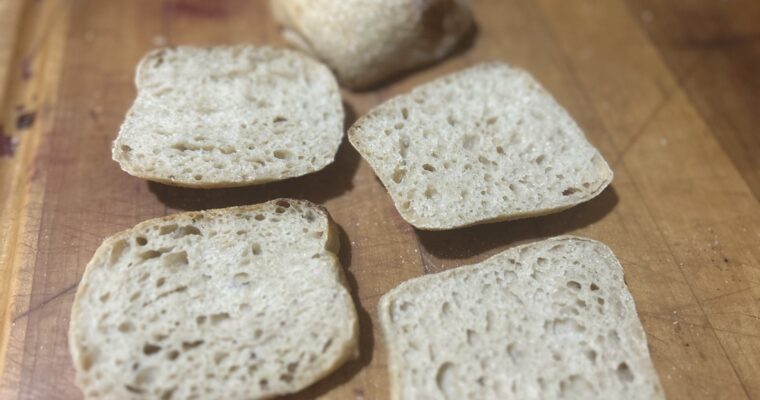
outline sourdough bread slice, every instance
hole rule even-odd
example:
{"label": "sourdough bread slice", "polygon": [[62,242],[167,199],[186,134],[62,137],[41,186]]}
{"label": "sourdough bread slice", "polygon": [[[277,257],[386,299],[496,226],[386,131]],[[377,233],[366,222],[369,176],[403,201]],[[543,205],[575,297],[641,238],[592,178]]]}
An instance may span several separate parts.
{"label": "sourdough bread slice", "polygon": [[563,108],[527,73],[504,64],[481,64],[436,80],[383,103],[358,120],[349,131],[349,140],[368,162],[387,189],[402,217],[418,229],[438,230],[546,214],[562,210],[595,197],[611,182],[613,174],[600,153],[587,141],[579,127]]}
{"label": "sourdough bread slice", "polygon": [[664,395],[648,352],[646,337],[636,313],[634,302],[624,282],[622,267],[608,247],[596,241],[575,237],[560,237],[510,249],[480,263],[414,279],[403,283],[382,297],[379,304],[379,316],[389,355],[389,368],[393,399],[545,399],[566,398],[589,399],[662,399]]}
{"label": "sourdough bread slice", "polygon": [[423,1],[401,0],[367,1],[359,0],[271,0],[270,5],[273,15],[283,27],[283,37],[296,46],[313,54],[331,66],[342,85],[358,89],[370,87],[401,72],[437,61],[450,53],[472,25],[472,17],[469,0],[427,0]]}
{"label": "sourdough bread slice", "polygon": [[146,179],[179,186],[196,187],[228,187],[258,184],[302,175],[319,170],[332,162],[342,139],[344,115],[337,82],[326,66],[302,54],[290,50],[248,46],[201,48],[183,46],[152,51],[141,60],[136,73],[137,98],[129,111],[112,148],[113,157],[127,173]]}
{"label": "sourdough bread slice", "polygon": [[147,221],[105,240],[87,266],[72,307],[69,344],[77,375],[76,381],[87,399],[178,399],[201,398],[238,399],[263,398],[302,390],[357,355],[358,322],[336,253],[340,244],[326,210],[305,201],[282,199],[258,205],[179,214]]}

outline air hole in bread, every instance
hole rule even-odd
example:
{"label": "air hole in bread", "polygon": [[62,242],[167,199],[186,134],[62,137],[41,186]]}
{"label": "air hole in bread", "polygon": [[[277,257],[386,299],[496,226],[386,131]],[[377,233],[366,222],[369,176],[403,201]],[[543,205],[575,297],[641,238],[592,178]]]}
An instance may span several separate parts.
{"label": "air hole in bread", "polygon": [[405,107],[401,109],[401,113],[404,120],[408,119],[409,113],[407,108]]}
{"label": "air hole in bread", "polygon": [[504,150],[502,146],[496,146],[496,152],[501,155],[503,155],[505,154]]}
{"label": "air hole in bread", "polygon": [[207,318],[207,317],[202,315],[197,317],[196,318],[196,324],[200,326],[201,325],[202,325],[206,322]]}
{"label": "air hole in bread", "polygon": [[286,122],[287,120],[288,119],[282,116],[277,116],[273,119],[273,123],[277,123]]}
{"label": "air hole in bread", "polygon": [[426,171],[430,172],[434,172],[436,170],[432,165],[425,163],[427,164],[423,164],[422,168]]}
{"label": "air hole in bread", "polygon": [[603,305],[605,304],[605,300],[601,297],[597,297],[597,301],[599,305]]}
{"label": "air hole in bread", "polygon": [[123,254],[129,247],[129,243],[125,240],[118,240],[113,246],[111,251],[110,262],[111,264],[115,264],[120,259]]}
{"label": "air hole in bread", "polygon": [[236,283],[241,284],[248,282],[249,276],[250,275],[244,272],[240,272],[240,273],[235,274],[233,278]]}
{"label": "air hole in bread", "polygon": [[515,343],[509,343],[506,348],[508,356],[514,365],[520,365],[520,364],[522,360],[523,356],[522,352],[519,351],[516,346]]}
{"label": "air hole in bread", "polygon": [[146,355],[152,355],[161,351],[162,347],[157,345],[149,344],[151,343],[146,343],[143,348],[143,353]]}
{"label": "air hole in bread", "polygon": [[123,145],[119,148],[124,152],[129,152],[133,150],[130,146],[126,145]]}
{"label": "air hole in bread", "polygon": [[205,341],[203,340],[195,340],[197,341],[187,342],[182,342],[182,349],[185,351],[191,350],[196,348],[202,345]]}
{"label": "air hole in bread", "polygon": [[171,148],[176,150],[182,152],[188,151],[190,149],[186,143],[176,143],[172,145]]}
{"label": "air hole in bread", "polygon": [[452,115],[448,115],[447,118],[447,122],[451,127],[455,126],[457,122]]}
{"label": "air hole in bread", "polygon": [[554,320],[545,322],[544,329],[547,331],[552,331],[556,335],[564,335],[574,333],[579,333],[583,332],[587,329],[575,321],[567,318],[555,318]]}
{"label": "air hole in bread", "polygon": [[433,187],[432,186],[428,186],[425,191],[424,194],[425,197],[429,199],[430,198],[437,194],[437,190]]}
{"label": "air hole in bread", "polygon": [[203,176],[200,174],[196,174],[195,176],[194,174],[194,179],[198,181],[199,181],[203,179]]}
{"label": "air hole in bread", "polygon": [[467,329],[466,332],[466,338],[468,345],[473,345],[477,334],[474,330],[470,329]]}
{"label": "air hole in bread", "polygon": [[446,362],[440,365],[436,373],[436,384],[438,388],[444,395],[448,399],[454,399],[458,398],[455,386],[457,382],[455,375],[453,364]]}
{"label": "air hole in bread", "polygon": [[134,382],[138,387],[146,385],[152,383],[155,377],[156,367],[147,367],[138,373],[136,377]]}
{"label": "air hole in bread", "polygon": [[406,172],[406,170],[402,169],[395,169],[392,175],[392,179],[395,183],[399,183],[404,179]]}
{"label": "air hole in bread", "polygon": [[173,350],[167,353],[167,359],[171,360],[169,361],[173,361],[175,360],[179,357],[180,353],[178,350]]}
{"label": "air hole in bread", "polygon": [[259,255],[262,253],[262,249],[260,244],[256,243],[253,243],[251,246],[252,254],[255,255]]}
{"label": "air hole in bread", "polygon": [[125,385],[125,389],[130,392],[137,394],[143,394],[144,392],[144,390],[138,387],[131,385]]}
{"label": "air hole in bread", "polygon": [[103,303],[107,302],[110,296],[110,292],[106,292],[106,293],[100,296],[99,299],[102,303]]}
{"label": "air hole in bread", "polygon": [[168,254],[163,258],[163,265],[167,267],[177,267],[181,266],[188,265],[189,261],[188,260],[188,256],[186,251],[182,251],[180,252],[176,252]]}
{"label": "air hole in bread", "polygon": [[258,221],[262,221],[266,219],[266,217],[262,214],[258,214],[253,218]]}
{"label": "air hole in bread", "polygon": [[495,117],[490,117],[486,119],[486,124],[488,125],[492,125],[496,123],[497,119],[497,117],[493,116]]}
{"label": "air hole in bread", "polygon": [[566,188],[562,193],[563,196],[569,196],[575,193],[580,192],[580,189],[569,187],[570,188]]}
{"label": "air hole in bread", "polygon": [[214,361],[215,364],[218,365],[222,363],[229,355],[229,353],[225,352],[216,352],[213,357]]}
{"label": "air hole in bread", "polygon": [[567,287],[572,289],[575,290],[580,290],[581,288],[581,284],[575,281],[568,281],[566,285],[567,285]]}
{"label": "air hole in bread", "polygon": [[595,291],[599,290],[599,288],[595,283],[591,283],[590,286],[590,290]]}
{"label": "air hole in bread", "polygon": [[96,360],[97,356],[97,350],[87,350],[82,352],[81,356],[79,361],[81,366],[84,371],[88,371],[92,367]]}
{"label": "air hole in bread", "polygon": [[160,257],[162,253],[158,251],[154,250],[149,250],[139,254],[138,256],[141,262]]}
{"label": "air hole in bread", "polygon": [[289,151],[285,150],[276,150],[273,152],[273,156],[278,159],[285,159],[289,158],[291,154]]}
{"label": "air hole in bread", "polygon": [[409,138],[405,135],[400,135],[399,140],[399,153],[402,158],[406,158],[410,144]]}
{"label": "air hole in bread", "polygon": [[587,350],[585,353],[586,357],[593,363],[597,362],[596,361],[597,356],[597,352],[594,350]]}
{"label": "air hole in bread", "polygon": [[168,225],[164,225],[159,228],[159,235],[166,235],[171,233],[177,230],[178,226],[177,224],[170,224]]}
{"label": "air hole in bread", "polygon": [[160,287],[164,285],[166,280],[165,279],[164,277],[160,277],[156,282],[156,287]]}
{"label": "air hole in bread", "polygon": [[626,362],[621,362],[618,366],[616,370],[616,374],[621,381],[621,382],[628,383],[633,382],[634,378],[633,372],[630,369]]}
{"label": "air hole in bread", "polygon": [[239,306],[239,310],[242,312],[247,312],[251,310],[253,308],[247,303],[241,303]]}
{"label": "air hole in bread", "polygon": [[212,325],[215,325],[221,322],[229,319],[230,317],[229,313],[225,312],[221,313],[217,313],[210,316],[210,321]]}
{"label": "air hole in bread", "polygon": [[177,238],[181,238],[190,235],[202,235],[201,231],[196,227],[191,225],[187,225],[180,228],[175,236]]}
{"label": "air hole in bread", "polygon": [[322,349],[322,353],[325,353],[331,346],[333,342],[333,339],[331,338],[329,338],[324,345]]}
{"label": "air hole in bread", "polygon": [[462,147],[467,150],[472,150],[475,145],[478,139],[478,135],[467,134],[463,136],[462,145]]}

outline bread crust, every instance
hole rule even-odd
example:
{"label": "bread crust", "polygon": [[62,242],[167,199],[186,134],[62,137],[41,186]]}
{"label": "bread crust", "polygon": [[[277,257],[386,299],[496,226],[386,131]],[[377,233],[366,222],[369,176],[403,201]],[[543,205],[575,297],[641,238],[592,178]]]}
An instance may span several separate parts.
{"label": "bread crust", "polygon": [[316,56],[332,67],[342,85],[355,89],[366,89],[406,71],[432,63],[447,56],[473,27],[472,13],[469,0],[393,0],[372,2],[327,0],[271,0],[270,5],[274,18],[282,25],[284,38],[293,45]]}

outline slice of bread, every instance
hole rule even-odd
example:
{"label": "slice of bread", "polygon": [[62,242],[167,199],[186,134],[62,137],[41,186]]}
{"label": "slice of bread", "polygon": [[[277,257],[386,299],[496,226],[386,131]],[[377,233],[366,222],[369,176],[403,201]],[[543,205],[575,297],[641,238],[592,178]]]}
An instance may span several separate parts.
{"label": "slice of bread", "polygon": [[149,398],[154,399],[240,399],[263,398],[302,390],[357,355],[358,321],[336,254],[340,243],[325,209],[305,201],[281,199],[257,205],[179,214],[147,221],[105,240],[85,269],[72,309],[69,342],[79,385],[87,399]]}
{"label": "slice of bread", "polygon": [[138,65],[136,74],[137,98],[128,113],[112,149],[113,159],[129,174],[150,180],[178,186],[209,188],[253,185],[302,175],[319,170],[333,161],[343,136],[344,114],[337,83],[327,67],[309,57],[290,50],[248,46],[205,48],[181,47],[156,50],[147,54]]}
{"label": "slice of bread", "polygon": [[664,396],[648,352],[646,337],[636,313],[634,302],[624,282],[622,267],[609,248],[594,240],[565,236],[517,247],[503,252],[480,263],[414,279],[403,283],[382,297],[379,303],[379,316],[389,355],[389,367],[393,399],[551,399],[560,398],[597,399],[658,399]]}
{"label": "slice of bread", "polygon": [[388,190],[401,216],[418,229],[438,230],[546,214],[562,210],[595,197],[611,182],[613,174],[603,157],[586,139],[578,126],[563,108],[527,72],[499,63],[478,65],[436,80],[383,103],[358,120],[349,131],[349,140],[369,163]]}
{"label": "slice of bread", "polygon": [[330,65],[343,85],[357,89],[366,88],[401,72],[437,61],[448,55],[473,24],[469,0],[427,0],[423,1],[401,0],[368,1],[356,0],[271,0],[270,5],[274,16],[283,26],[283,37],[296,46],[313,54]]}

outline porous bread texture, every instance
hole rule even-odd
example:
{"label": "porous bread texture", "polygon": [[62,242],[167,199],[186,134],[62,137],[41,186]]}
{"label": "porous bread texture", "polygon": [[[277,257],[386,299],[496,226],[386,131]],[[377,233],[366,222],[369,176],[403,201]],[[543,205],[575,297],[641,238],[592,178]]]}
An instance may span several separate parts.
{"label": "porous bread texture", "polygon": [[557,212],[595,197],[612,181],[613,173],[600,153],[587,140],[575,121],[528,73],[501,63],[485,63],[457,72],[418,87],[410,92],[383,103],[358,120],[349,130],[349,140],[368,162],[387,189],[402,217],[419,229],[440,230],[490,222],[515,219]]}
{"label": "porous bread texture", "polygon": [[364,89],[404,71],[434,62],[448,55],[473,25],[470,0],[394,0],[374,1],[352,0],[273,0],[269,2],[274,16],[283,26],[283,37],[294,45],[313,54],[331,66],[342,85],[357,89]]}
{"label": "porous bread texture", "polygon": [[138,65],[136,75],[137,98],[129,111],[112,148],[113,159],[129,174],[146,179],[178,186],[209,188],[252,185],[299,176],[322,169],[333,161],[343,136],[344,113],[337,82],[327,67],[307,56],[291,50],[242,46],[201,48],[188,46],[155,50],[147,54]]}
{"label": "porous bread texture", "polygon": [[389,355],[389,369],[393,399],[552,399],[567,398],[590,399],[663,399],[664,395],[648,352],[646,337],[636,313],[634,302],[624,282],[622,268],[610,249],[599,242],[577,237],[560,237],[509,249],[480,263],[414,279],[403,283],[382,297],[379,304],[379,317]]}
{"label": "porous bread texture", "polygon": [[187,213],[147,221],[104,240],[85,270],[72,308],[69,339],[78,384],[87,399],[239,399],[266,398],[302,390],[357,355],[358,323],[352,299],[346,288],[342,269],[336,257],[339,242],[325,209],[305,201],[282,199],[258,205]]}

